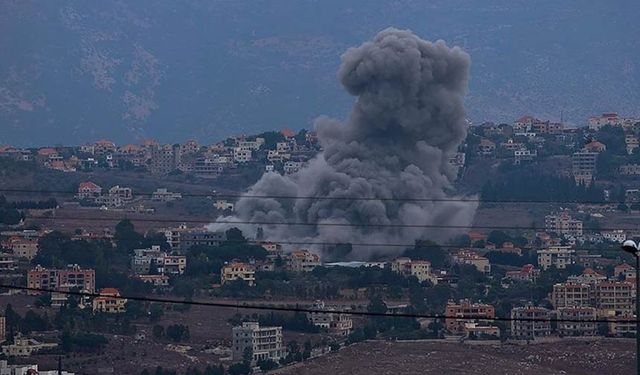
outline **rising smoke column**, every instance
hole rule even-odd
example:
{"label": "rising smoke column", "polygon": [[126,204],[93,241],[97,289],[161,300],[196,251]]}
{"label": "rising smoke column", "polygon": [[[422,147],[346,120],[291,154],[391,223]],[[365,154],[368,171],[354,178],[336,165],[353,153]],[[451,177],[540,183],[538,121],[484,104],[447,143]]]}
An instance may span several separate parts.
{"label": "rising smoke column", "polygon": [[[344,53],[337,76],[345,89],[358,98],[346,123],[324,118],[316,120],[315,127],[324,151],[311,160],[305,168],[290,176],[268,173],[249,189],[247,195],[310,197],[324,197],[329,199],[262,199],[243,197],[237,203],[235,216],[220,219],[226,221],[377,224],[388,225],[420,224],[433,225],[470,225],[477,205],[467,202],[392,201],[383,199],[401,198],[451,198],[445,191],[450,190],[454,172],[448,161],[467,134],[463,101],[467,86],[470,57],[458,47],[450,48],[443,41],[427,42],[410,32],[390,28],[379,33],[374,39]],[[270,240],[365,243],[411,243],[417,239],[443,240],[454,234],[451,230],[420,228],[363,226],[347,227],[315,225],[303,226],[262,225],[266,236]],[[363,258],[380,248],[355,247],[351,257]],[[376,198],[371,200],[350,200],[349,197]],[[238,225],[242,230],[251,230],[247,226]]]}

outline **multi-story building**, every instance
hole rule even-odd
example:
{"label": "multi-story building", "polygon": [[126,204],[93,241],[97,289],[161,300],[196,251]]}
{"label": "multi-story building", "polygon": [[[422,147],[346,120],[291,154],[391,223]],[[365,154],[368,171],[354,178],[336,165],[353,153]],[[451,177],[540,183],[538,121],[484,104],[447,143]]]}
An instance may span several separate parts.
{"label": "multi-story building", "polygon": [[636,275],[635,268],[627,263],[622,263],[620,264],[615,266],[614,269],[614,276],[617,277],[621,277],[625,279],[631,278],[635,278]]}
{"label": "multi-story building", "polygon": [[292,252],[289,256],[288,263],[288,267],[290,271],[297,272],[307,272],[312,271],[316,267],[321,266],[320,256],[307,250],[298,250]]}
{"label": "multi-story building", "polygon": [[595,322],[589,322],[596,319],[596,309],[592,307],[582,306],[566,306],[558,309],[558,324],[557,329],[559,334],[563,336],[593,336],[597,334],[597,326]]}
{"label": "multi-story building", "polygon": [[181,275],[186,271],[187,261],[186,256],[180,255],[169,255],[161,250],[160,246],[154,244],[151,248],[143,249],[135,249],[131,262],[133,272],[137,274],[147,274],[154,271],[162,275],[168,274]]}
{"label": "multi-story building", "polygon": [[473,323],[484,318],[487,319],[491,319],[495,317],[495,310],[494,306],[488,304],[472,303],[467,300],[462,300],[457,303],[449,302],[445,309],[445,325],[448,331],[459,334],[464,332],[465,323]]}
{"label": "multi-story building", "polygon": [[307,317],[314,325],[328,330],[329,333],[340,336],[348,336],[353,327],[353,322],[349,315],[333,312],[333,308],[326,307],[324,301],[316,301],[313,306],[313,310],[320,310],[323,312],[311,312],[307,313]]}
{"label": "multi-story building", "polygon": [[569,246],[554,246],[547,249],[537,250],[538,258],[538,263],[540,267],[544,270],[546,270],[553,266],[558,269],[565,269],[569,265],[574,263],[575,249],[573,249]]}
{"label": "multi-story building", "polygon": [[79,184],[78,191],[77,195],[78,199],[94,199],[102,194],[102,188],[98,185],[92,182],[88,181],[86,182],[82,182]]}
{"label": "multi-story building", "polygon": [[623,119],[619,117],[617,113],[611,112],[601,114],[600,116],[593,116],[588,119],[588,125],[589,129],[596,131],[600,130],[603,127],[608,125],[611,126],[619,126],[623,123]]}
{"label": "multi-story building", "polygon": [[588,186],[591,184],[596,170],[596,164],[599,153],[585,150],[575,152],[572,156],[572,171],[576,184],[582,184]]}
{"label": "multi-story building", "polygon": [[612,315],[607,317],[608,323],[608,328],[609,334],[613,336],[619,337],[626,336],[635,337],[637,333],[635,319],[636,321],[636,314],[627,313],[626,314]]}
{"label": "multi-story building", "polygon": [[598,283],[595,287],[595,307],[600,310],[610,310],[621,313],[632,313],[635,308],[635,288],[633,284],[628,282],[607,281]]}
{"label": "multi-story building", "polygon": [[179,147],[176,149],[170,145],[166,145],[159,147],[154,147],[151,149],[150,166],[150,173],[160,175],[165,175],[172,171],[176,169],[179,161]]}
{"label": "multi-story building", "polygon": [[181,232],[179,239],[179,248],[181,253],[185,253],[190,248],[195,245],[208,246],[220,246],[226,239],[226,234],[224,231],[214,232],[204,229],[193,229]]}
{"label": "multi-story building", "polygon": [[126,310],[126,304],[127,300],[123,298],[120,298],[121,295],[118,289],[114,288],[104,288],[99,291],[100,296],[94,298],[93,303],[93,312],[112,313],[124,313]]}
{"label": "multi-story building", "polygon": [[243,149],[239,147],[238,147],[234,149],[234,160],[238,163],[245,163],[251,161],[252,157],[252,151],[249,149]]}
{"label": "multi-story building", "polygon": [[[72,265],[65,269],[47,269],[39,266],[27,273],[27,286],[31,288],[42,289],[68,289],[75,288],[92,293],[95,291],[95,271],[92,269],[84,269],[76,265]],[[31,292],[31,294],[39,294],[39,292]]]}
{"label": "multi-story building", "polygon": [[610,231],[603,231],[602,233],[602,237],[607,240],[611,242],[619,243],[623,243],[626,239],[626,232],[623,230],[612,230]]}
{"label": "multi-story building", "polygon": [[523,307],[516,307],[511,310],[511,336],[515,338],[531,340],[540,337],[549,336],[551,332],[550,315],[549,310],[544,308],[531,305],[528,305]]}
{"label": "multi-story building", "polygon": [[302,162],[296,161],[286,161],[283,168],[285,174],[292,174],[297,172],[302,168],[303,164]]}
{"label": "multi-story building", "polygon": [[119,198],[123,201],[128,201],[134,198],[133,197],[132,189],[128,187],[122,187],[118,185],[114,185],[116,186],[111,187],[108,192],[109,196],[113,197],[117,197]]}
{"label": "multi-story building", "polygon": [[[18,258],[15,254],[0,252],[0,273],[14,271],[17,269],[18,265]],[[2,336],[0,336],[1,340]]]}
{"label": "multi-story building", "polygon": [[6,247],[12,250],[13,254],[21,258],[32,260],[37,254],[39,247],[38,242],[38,238],[30,237],[16,237],[18,236],[9,238],[6,242]]}
{"label": "multi-story building", "polygon": [[25,338],[18,335],[14,339],[14,343],[2,346],[2,352],[5,356],[14,357],[26,357],[41,350],[55,348],[59,345],[56,343],[43,343],[31,338]]}
{"label": "multi-story building", "polygon": [[268,252],[267,257],[270,259],[275,259],[283,256],[283,252],[282,245],[278,243],[274,242],[261,242],[260,245],[262,247]]}
{"label": "multi-story building", "polygon": [[5,341],[6,333],[6,319],[4,316],[0,316],[0,343],[4,342]]}
{"label": "multi-story building", "polygon": [[624,164],[619,167],[619,172],[621,175],[632,176],[639,176],[640,174],[640,164]]}
{"label": "multi-story building", "polygon": [[567,279],[568,282],[579,283],[583,283],[587,284],[594,285],[607,280],[607,277],[595,271],[591,268],[586,268],[581,275],[569,276]]}
{"label": "multi-story building", "polygon": [[550,298],[551,303],[554,307],[556,309],[569,306],[590,306],[593,302],[592,289],[589,284],[579,283],[558,283],[553,286],[552,292]]}
{"label": "multi-story building", "polygon": [[568,210],[561,210],[558,214],[546,215],[545,218],[545,229],[547,232],[551,232],[568,237],[578,238],[583,236],[583,225],[582,221],[572,218]]}
{"label": "multi-story building", "polygon": [[255,266],[241,262],[232,262],[222,267],[221,272],[221,283],[224,284],[236,280],[243,280],[250,286],[254,286],[256,281],[255,276]]}
{"label": "multi-story building", "polygon": [[282,327],[275,326],[267,327],[262,327],[256,322],[243,322],[241,326],[232,327],[232,357],[234,362],[239,362],[243,360],[246,349],[250,349],[254,364],[261,360],[271,359],[277,362],[282,358],[286,356],[286,350],[283,343]]}
{"label": "multi-story building", "polygon": [[491,273],[491,266],[488,258],[484,257],[473,251],[462,250],[457,253],[453,255],[453,262],[457,264],[467,264],[472,265],[480,272],[487,273]]}
{"label": "multi-story building", "polygon": [[146,283],[148,283],[154,286],[168,286],[169,284],[169,276],[165,275],[138,275],[137,278],[142,281]]}
{"label": "multi-story building", "polygon": [[171,192],[166,188],[158,188],[157,190],[152,193],[152,200],[164,202],[169,202],[177,200],[182,199],[182,194],[180,193]]}
{"label": "multi-story building", "polygon": [[400,257],[391,262],[391,268],[393,272],[400,273],[407,276],[413,276],[417,278],[421,282],[432,279],[431,270],[431,264],[429,261],[421,260],[413,260],[409,258],[405,257]]}

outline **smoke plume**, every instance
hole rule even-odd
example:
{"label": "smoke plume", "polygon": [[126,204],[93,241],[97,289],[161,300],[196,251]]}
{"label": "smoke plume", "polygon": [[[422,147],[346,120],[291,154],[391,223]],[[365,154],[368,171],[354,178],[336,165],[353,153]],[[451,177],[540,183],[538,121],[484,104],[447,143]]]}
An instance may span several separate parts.
{"label": "smoke plume", "polygon": [[[266,237],[271,240],[352,243],[412,243],[417,239],[443,240],[454,234],[454,230],[407,227],[397,225],[470,225],[477,205],[469,202],[411,201],[405,199],[437,199],[448,198],[455,172],[448,162],[466,136],[466,126],[463,100],[467,87],[470,57],[460,49],[448,47],[443,41],[431,42],[423,40],[411,32],[389,28],[379,33],[374,39],[344,53],[337,76],[346,90],[357,98],[348,120],[344,123],[326,118],[316,119],[315,128],[324,151],[311,160],[306,167],[293,175],[285,176],[275,173],[267,173],[247,191],[247,195],[322,197],[327,199],[262,199],[243,197],[236,203],[234,216],[220,219],[226,221],[234,221],[318,223],[315,225],[262,225]],[[349,258],[364,259],[381,248],[355,246]],[[354,224],[356,226],[324,226],[328,223]],[[351,197],[366,197],[372,200],[343,199]],[[388,247],[385,251],[402,250],[396,247]],[[252,229],[238,225],[244,231]]]}

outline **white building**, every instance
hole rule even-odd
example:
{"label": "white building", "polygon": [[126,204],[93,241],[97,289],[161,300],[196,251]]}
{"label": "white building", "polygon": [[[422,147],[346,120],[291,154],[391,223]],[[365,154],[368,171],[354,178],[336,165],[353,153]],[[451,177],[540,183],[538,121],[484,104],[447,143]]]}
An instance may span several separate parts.
{"label": "white building", "polygon": [[552,266],[554,266],[558,269],[565,269],[569,265],[574,263],[575,255],[575,250],[568,246],[556,246],[546,249],[538,250],[538,264],[542,269],[546,270]]}
{"label": "white building", "polygon": [[234,149],[234,160],[239,163],[245,163],[251,161],[252,157],[252,151],[249,149],[243,149],[238,147]]}
{"label": "white building", "polygon": [[545,230],[548,232],[552,232],[567,237],[579,238],[583,236],[583,225],[582,221],[572,218],[568,210],[562,210],[557,214],[545,215]]}
{"label": "white building", "polygon": [[612,230],[614,231],[610,231],[602,232],[602,236],[607,240],[613,242],[621,243],[625,241],[626,239],[626,234],[624,230]]}
{"label": "white building", "polygon": [[234,362],[238,362],[242,361],[246,349],[250,349],[252,353],[252,359],[254,364],[261,360],[271,359],[277,362],[282,358],[286,356],[286,350],[283,343],[282,327],[277,326],[265,327],[260,327],[259,322],[243,322],[241,326],[232,327],[232,357]]}
{"label": "white building", "polygon": [[530,305],[522,307],[516,307],[511,310],[511,318],[515,320],[511,320],[511,336],[515,338],[528,340],[540,337],[549,336],[551,332],[551,322],[544,319],[549,319],[549,309]]}
{"label": "white building", "polygon": [[324,312],[311,312],[307,313],[307,317],[314,325],[328,330],[329,333],[341,336],[348,336],[353,326],[352,319],[348,316],[350,315],[333,312],[334,309],[326,307],[324,301],[316,301],[313,306],[313,310],[321,310]]}

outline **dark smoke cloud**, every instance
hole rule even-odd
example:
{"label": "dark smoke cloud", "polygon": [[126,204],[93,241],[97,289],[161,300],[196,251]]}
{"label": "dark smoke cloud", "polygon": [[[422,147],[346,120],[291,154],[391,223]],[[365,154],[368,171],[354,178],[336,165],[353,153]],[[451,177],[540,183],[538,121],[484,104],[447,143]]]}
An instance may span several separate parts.
{"label": "dark smoke cloud", "polygon": [[[471,223],[476,207],[473,203],[451,202],[417,202],[378,200],[393,198],[447,198],[455,172],[447,162],[467,135],[463,99],[467,86],[470,57],[460,49],[448,47],[443,41],[427,42],[409,31],[386,29],[378,34],[374,39],[344,53],[338,75],[339,80],[348,92],[358,98],[346,123],[326,118],[317,119],[315,126],[324,151],[310,161],[307,167],[290,176],[268,173],[249,189],[248,195],[317,196],[331,198],[358,197],[379,198],[374,200],[314,199],[287,200],[242,198],[236,203],[236,216],[223,220],[317,223],[467,225]],[[272,240],[306,240],[322,242],[411,243],[417,239],[443,240],[452,235],[452,231],[423,228],[307,226],[268,226],[263,226],[266,236]],[[380,248],[361,248],[354,248],[352,258],[364,258]]]}

